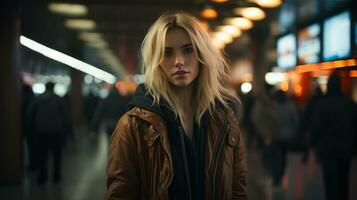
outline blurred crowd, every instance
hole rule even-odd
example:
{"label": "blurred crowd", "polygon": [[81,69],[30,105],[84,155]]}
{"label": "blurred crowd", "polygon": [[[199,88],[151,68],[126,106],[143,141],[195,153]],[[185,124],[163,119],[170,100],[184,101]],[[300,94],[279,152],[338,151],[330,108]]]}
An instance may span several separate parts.
{"label": "blurred crowd", "polygon": [[[260,153],[264,169],[271,177],[276,194],[281,190],[283,177],[286,170],[288,152],[302,154],[302,162],[306,163],[311,152],[315,153],[318,162],[322,168],[325,195],[327,199],[348,199],[349,177],[352,157],[357,154],[357,108],[356,103],[342,93],[340,88],[340,77],[336,74],[332,74],[329,78],[325,94],[317,84],[308,102],[302,105],[297,102],[295,97],[271,85],[266,84],[263,90],[257,94],[250,92],[246,94],[239,94],[243,107],[241,123],[246,142],[248,154],[253,149]],[[37,183],[41,185],[48,181],[48,173],[52,172],[51,177],[53,182],[60,182],[62,178],[61,164],[63,147],[76,140],[75,127],[71,119],[71,109],[69,95],[59,97],[53,92],[54,83],[48,82],[44,94],[34,95],[30,86],[24,84],[22,96],[22,108],[23,138],[27,159],[24,163],[25,168],[36,176]],[[83,98],[84,121],[86,136],[93,139],[102,130],[107,133],[109,137],[114,130],[118,119],[127,111],[127,104],[131,98],[131,94],[112,86],[107,97],[103,98],[91,91]],[[49,159],[54,164],[48,165]],[[49,170],[50,165],[53,169]]]}
{"label": "blurred crowd", "polygon": [[357,150],[357,107],[355,102],[351,98],[344,95],[341,90],[341,80],[337,73],[333,73],[329,78],[327,86],[327,90],[324,94],[317,83],[309,100],[306,104],[302,105],[297,102],[295,97],[271,85],[265,84],[264,90],[257,94],[248,93],[240,95],[244,109],[242,120],[242,125],[247,143],[248,152],[253,149],[257,149],[261,154],[262,163],[266,172],[271,176],[273,184],[273,196],[281,196],[282,180],[286,170],[287,156],[289,152],[297,153],[302,155],[302,163],[307,163],[311,151],[315,156],[322,169],[325,196],[327,200],[332,199],[348,199],[349,191],[349,176],[352,158],[356,156]]}
{"label": "blurred crowd", "polygon": [[[39,186],[44,185],[48,180],[49,173],[53,183],[60,183],[62,178],[62,157],[63,147],[76,144],[76,129],[78,125],[74,125],[71,115],[72,113],[69,93],[62,97],[58,95],[54,92],[55,83],[48,82],[44,93],[40,94],[35,94],[29,85],[23,83],[22,94],[22,118],[24,155],[24,166],[25,170],[34,175]],[[115,127],[118,120],[126,111],[126,105],[130,99],[130,94],[123,90],[119,90],[113,85],[109,90],[109,94],[105,97],[100,97],[100,95],[92,90],[83,98],[83,121],[85,136],[94,140],[100,131],[106,132],[109,138]]]}

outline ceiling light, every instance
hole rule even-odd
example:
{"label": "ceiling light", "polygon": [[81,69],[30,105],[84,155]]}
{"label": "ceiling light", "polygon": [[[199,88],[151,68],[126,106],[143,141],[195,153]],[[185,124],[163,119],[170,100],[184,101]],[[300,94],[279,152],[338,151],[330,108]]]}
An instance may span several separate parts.
{"label": "ceiling light", "polygon": [[251,29],[254,25],[253,24],[251,20],[250,22],[250,20],[243,17],[237,17],[233,18],[228,18],[224,20],[224,23],[235,26],[242,30],[247,30]]}
{"label": "ceiling light", "polygon": [[45,46],[24,36],[20,36],[20,43],[25,46],[31,49],[44,55],[45,56],[60,62],[69,66],[76,69],[91,75],[95,77],[105,81],[110,84],[113,84],[116,80],[115,76],[111,74],[84,62],[60,52]]}
{"label": "ceiling light", "polygon": [[211,0],[212,2],[217,3],[224,3],[228,1],[229,0]]}
{"label": "ceiling light", "polygon": [[201,12],[201,14],[200,12],[201,17],[208,19],[214,19],[216,18],[218,14],[217,11],[210,6],[206,6]]}
{"label": "ceiling light", "polygon": [[87,30],[91,30],[95,28],[96,26],[95,22],[93,20],[79,19],[68,19],[70,20],[66,20],[65,25],[66,27],[74,29]]}
{"label": "ceiling light", "polygon": [[90,47],[100,49],[104,49],[108,46],[106,41],[103,39],[102,34],[97,33],[83,32],[79,34],[79,38],[86,42],[86,46],[87,45]]}
{"label": "ceiling light", "polygon": [[215,47],[219,49],[223,49],[225,47],[225,43],[224,42],[214,38],[213,40],[212,38],[212,42]]}
{"label": "ceiling light", "polygon": [[233,37],[237,37],[241,35],[241,33],[240,29],[234,26],[230,25],[226,25],[224,26],[220,26],[216,29],[218,30],[228,34],[232,36]]}
{"label": "ceiling light", "polygon": [[282,2],[281,0],[251,0],[256,3],[260,6],[266,8],[274,8],[280,6]]}
{"label": "ceiling light", "polygon": [[92,41],[85,43],[90,47],[99,49],[103,49],[107,47],[107,43],[103,40],[99,40],[97,41]]}
{"label": "ceiling light", "polygon": [[79,34],[79,38],[85,41],[96,41],[100,39],[102,39],[102,34],[93,32],[82,32],[80,33]]}
{"label": "ceiling light", "polygon": [[88,10],[86,6],[79,4],[75,4],[57,3],[51,3],[48,5],[48,9],[53,12],[70,16],[83,16],[87,14]]}
{"label": "ceiling light", "polygon": [[213,33],[213,37],[215,41],[216,40],[224,42],[224,44],[227,44],[232,42],[233,40],[231,35],[224,32],[215,32],[217,33]]}
{"label": "ceiling light", "polygon": [[242,15],[242,16],[251,20],[261,20],[265,18],[265,14],[263,10],[259,8],[255,7],[248,7],[244,8],[236,8],[234,9],[234,13],[238,15]]}

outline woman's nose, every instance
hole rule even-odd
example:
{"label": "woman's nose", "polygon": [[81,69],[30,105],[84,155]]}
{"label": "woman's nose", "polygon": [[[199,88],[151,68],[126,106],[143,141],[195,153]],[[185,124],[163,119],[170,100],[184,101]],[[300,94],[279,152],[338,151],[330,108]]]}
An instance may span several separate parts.
{"label": "woman's nose", "polygon": [[175,66],[179,67],[177,66],[183,66],[184,62],[184,58],[183,58],[182,54],[176,54],[175,59]]}

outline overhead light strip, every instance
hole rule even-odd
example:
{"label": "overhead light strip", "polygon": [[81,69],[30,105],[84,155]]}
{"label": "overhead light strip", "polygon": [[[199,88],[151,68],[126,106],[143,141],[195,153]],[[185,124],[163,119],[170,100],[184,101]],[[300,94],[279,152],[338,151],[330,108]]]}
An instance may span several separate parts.
{"label": "overhead light strip", "polygon": [[113,84],[116,80],[115,76],[107,72],[93,66],[82,61],[72,57],[63,53],[45,46],[41,44],[22,35],[20,37],[20,43],[25,46],[35,51],[44,55],[45,56],[60,62],[83,72],[91,75],[97,78],[105,81],[110,84]]}
{"label": "overhead light strip", "polygon": [[312,64],[308,64],[300,65],[296,66],[295,72],[299,73],[312,72],[322,70],[329,70],[339,68],[349,67],[356,66],[357,64],[357,59],[347,59],[345,60],[340,60],[325,62],[318,63]]}
{"label": "overhead light strip", "polygon": [[49,10],[55,13],[62,14],[69,16],[83,16],[87,14],[88,13],[88,9],[85,5],[77,4],[58,3],[50,3],[48,6]]}

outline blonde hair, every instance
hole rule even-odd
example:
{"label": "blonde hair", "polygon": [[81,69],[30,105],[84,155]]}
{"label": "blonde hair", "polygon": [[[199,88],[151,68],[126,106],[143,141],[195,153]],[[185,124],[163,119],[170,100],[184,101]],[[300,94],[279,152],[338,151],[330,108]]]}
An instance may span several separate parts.
{"label": "blonde hair", "polygon": [[165,39],[168,29],[176,27],[184,29],[191,38],[196,54],[200,64],[200,71],[195,83],[195,93],[192,100],[193,104],[193,110],[196,121],[200,124],[200,120],[206,109],[213,116],[213,110],[216,105],[217,101],[227,107],[229,99],[237,99],[233,93],[225,87],[230,79],[228,75],[229,68],[222,54],[212,43],[208,33],[203,27],[202,22],[198,21],[195,17],[183,12],[176,12],[171,14],[164,14],[158,18],[156,22],[151,26],[143,41],[141,49],[142,56],[143,72],[145,79],[145,84],[149,93],[154,97],[154,103],[159,104],[162,96],[167,102],[167,103],[178,116],[182,119],[183,113],[183,104],[184,100],[176,95],[172,89],[163,71],[160,66],[160,62],[164,55],[165,43]]}

